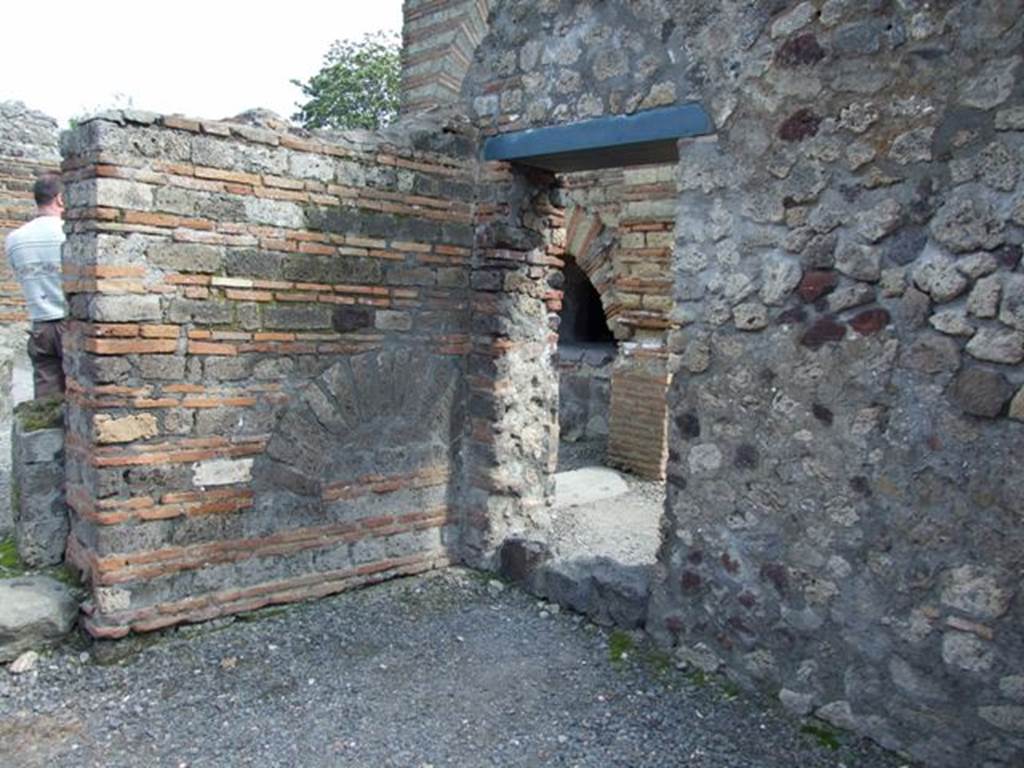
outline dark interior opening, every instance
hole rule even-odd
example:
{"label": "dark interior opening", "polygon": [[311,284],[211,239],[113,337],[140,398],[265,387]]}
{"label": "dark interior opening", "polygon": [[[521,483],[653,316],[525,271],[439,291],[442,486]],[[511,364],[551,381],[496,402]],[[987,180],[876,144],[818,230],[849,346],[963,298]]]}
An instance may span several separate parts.
{"label": "dark interior opening", "polygon": [[573,260],[568,259],[564,268],[563,306],[559,328],[559,345],[567,345],[599,343],[604,344],[614,344],[614,336],[609,328],[599,294],[583,271]]}

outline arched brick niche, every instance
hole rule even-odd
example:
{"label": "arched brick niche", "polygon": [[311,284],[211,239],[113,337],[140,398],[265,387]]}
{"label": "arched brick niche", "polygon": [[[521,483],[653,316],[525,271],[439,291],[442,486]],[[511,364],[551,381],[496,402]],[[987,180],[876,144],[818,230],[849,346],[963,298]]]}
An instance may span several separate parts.
{"label": "arched brick niche", "polygon": [[461,424],[456,413],[459,369],[454,360],[401,348],[376,350],[341,359],[310,382],[282,414],[268,444],[266,454],[254,465],[253,474],[258,503],[285,504],[303,508],[302,514],[338,523],[376,517],[386,510],[388,519],[425,511],[445,513],[452,447]]}

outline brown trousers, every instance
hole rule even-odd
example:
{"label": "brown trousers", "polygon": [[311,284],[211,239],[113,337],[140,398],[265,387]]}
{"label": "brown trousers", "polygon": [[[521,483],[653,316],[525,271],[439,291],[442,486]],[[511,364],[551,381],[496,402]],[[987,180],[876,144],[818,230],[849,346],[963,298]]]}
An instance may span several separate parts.
{"label": "brown trousers", "polygon": [[62,340],[65,324],[63,320],[33,322],[29,333],[28,354],[33,364],[35,398],[39,399],[63,394],[65,390],[65,380],[63,368],[63,353]]}

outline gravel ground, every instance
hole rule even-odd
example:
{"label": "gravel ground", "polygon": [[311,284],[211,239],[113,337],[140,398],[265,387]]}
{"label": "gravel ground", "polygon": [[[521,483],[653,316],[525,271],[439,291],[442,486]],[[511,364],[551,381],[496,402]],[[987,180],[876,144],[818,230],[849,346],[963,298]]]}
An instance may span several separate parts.
{"label": "gravel ground", "polygon": [[875,747],[841,735],[838,750],[827,749],[769,702],[735,697],[722,684],[692,679],[640,644],[613,662],[609,648],[629,646],[627,635],[610,635],[581,619],[459,568],[399,581],[317,602],[255,613],[249,619],[168,632],[133,642],[64,648],[42,659],[34,672],[16,677],[0,670],[0,765],[13,767],[224,766],[510,767],[514,766],[764,768],[887,768],[901,764]]}

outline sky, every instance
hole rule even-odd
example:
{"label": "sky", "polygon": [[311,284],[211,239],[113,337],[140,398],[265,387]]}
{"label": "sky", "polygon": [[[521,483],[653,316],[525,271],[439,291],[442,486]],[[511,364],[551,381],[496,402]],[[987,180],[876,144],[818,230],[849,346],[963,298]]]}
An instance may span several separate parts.
{"label": "sky", "polygon": [[279,4],[222,0],[164,0],[157,2],[118,0],[67,1],[54,0],[48,3],[11,2],[4,5],[4,39],[0,47],[0,100],[18,100],[57,119],[63,128],[71,117],[112,107],[126,107],[208,118],[229,117],[254,107],[268,108],[286,117],[294,113],[302,92],[289,81],[306,79],[317,71],[334,39],[361,38],[365,32],[401,29],[401,0],[292,0]]}

